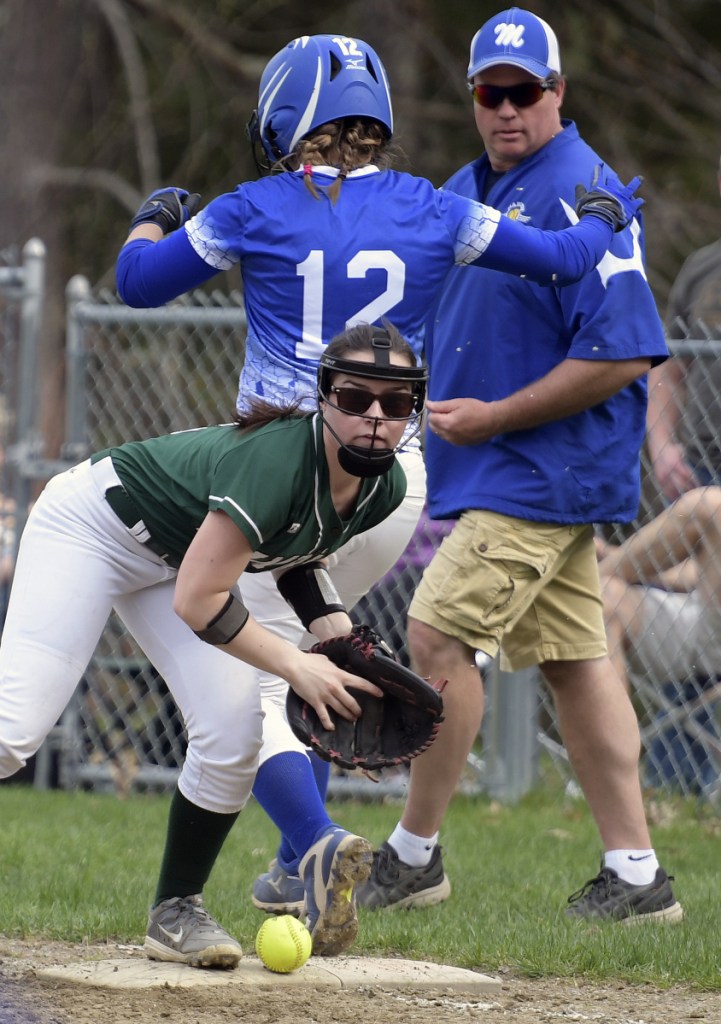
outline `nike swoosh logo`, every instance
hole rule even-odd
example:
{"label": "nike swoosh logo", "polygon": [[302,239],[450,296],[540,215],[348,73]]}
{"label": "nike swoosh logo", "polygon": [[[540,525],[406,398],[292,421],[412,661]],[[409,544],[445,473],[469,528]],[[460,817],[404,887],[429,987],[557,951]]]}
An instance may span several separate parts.
{"label": "nike swoosh logo", "polygon": [[162,925],[158,925],[159,929],[169,940],[173,942],[178,943],[182,940],[184,932],[181,926],[177,932],[172,932],[166,929]]}
{"label": "nike swoosh logo", "polygon": [[649,854],[648,855],[638,856],[629,855],[628,859],[633,862],[642,861],[650,858],[654,855]]}

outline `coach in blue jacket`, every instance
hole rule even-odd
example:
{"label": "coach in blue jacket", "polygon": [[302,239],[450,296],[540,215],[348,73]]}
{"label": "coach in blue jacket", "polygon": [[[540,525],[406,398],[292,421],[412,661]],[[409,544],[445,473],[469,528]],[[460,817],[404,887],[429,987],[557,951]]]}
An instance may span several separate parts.
{"label": "coach in blue jacket", "polygon": [[[445,693],[446,720],[438,743],[414,763],[407,802],[399,825],[375,856],[372,876],[359,892],[359,902],[371,907],[424,905],[444,900],[451,890],[437,843],[440,825],[482,721],[483,691],[476,666],[485,669],[500,650],[502,667],[516,671],[539,663],[553,695],[566,748],[606,848],[601,872],[572,897],[567,913],[580,917],[681,919],[682,911],[654,852],[645,819],[638,770],[640,735],[634,709],[608,658],[593,537],[595,522],[628,522],[636,517],[640,495],[640,450],[645,428],[647,370],[667,357],[663,331],[644,270],[642,225],[638,218],[615,239],[597,269],[566,289],[541,287],[525,279],[467,267],[451,270],[426,341],[431,383],[427,465],[430,515],[460,520],[430,563],[410,608],[408,637],[415,668],[424,676],[450,678]],[[560,116],[565,87],[556,35],[546,23],[528,11],[513,7],[491,18],[473,38],[467,78],[485,154],[456,173],[445,187],[498,208],[509,218],[556,230],[572,222],[575,185],[589,179],[600,158],[580,137],[576,125]]]}

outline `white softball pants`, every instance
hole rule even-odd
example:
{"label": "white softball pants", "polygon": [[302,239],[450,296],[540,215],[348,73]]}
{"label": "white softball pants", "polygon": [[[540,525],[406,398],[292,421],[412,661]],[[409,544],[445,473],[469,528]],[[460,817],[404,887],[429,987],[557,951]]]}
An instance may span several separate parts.
{"label": "white softball pants", "polygon": [[225,814],[241,810],[249,797],[256,772],[262,733],[262,715],[256,669],[199,640],[172,608],[176,572],[132,537],[104,500],[105,490],[119,482],[109,458],[91,467],[88,461],[52,479],[34,506],[23,533],[0,651],[0,778],[12,776],[35,753],[60,718],[86,668],[113,607],[168,686],[184,721],[188,736],[187,756],[179,779],[179,789],[188,800],[207,810]]}
{"label": "white softball pants", "polygon": [[[355,537],[328,558],[328,571],[345,607],[350,610],[395,563],[406,548],[417,525],[424,505],[426,490],[425,466],[420,448],[412,448],[397,456],[407,476],[407,491],[403,503],[385,520],[370,530]],[[313,643],[315,638],[305,631],[298,618],[279,593],[270,573],[247,574],[241,578],[239,585],[243,600],[255,619],[274,633],[305,649]],[[276,676],[258,671],[264,716],[263,743],[260,755],[260,764],[280,753],[288,751],[304,751],[305,747],[297,740],[289,726],[285,714],[285,703],[288,683]]]}

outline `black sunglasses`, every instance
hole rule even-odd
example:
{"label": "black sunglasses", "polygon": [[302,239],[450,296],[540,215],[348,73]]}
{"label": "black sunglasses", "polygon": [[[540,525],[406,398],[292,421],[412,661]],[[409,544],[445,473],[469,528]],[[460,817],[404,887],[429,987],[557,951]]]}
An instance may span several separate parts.
{"label": "black sunglasses", "polygon": [[472,92],[474,100],[481,106],[488,109],[497,109],[502,103],[507,96],[511,104],[519,108],[532,106],[541,100],[545,91],[550,90],[555,90],[557,82],[553,79],[536,82],[526,82],[511,86],[498,86],[487,84],[478,84],[468,83],[468,88]]}
{"label": "black sunglasses", "polygon": [[377,399],[385,418],[393,419],[407,419],[415,409],[416,401],[416,396],[408,392],[387,392],[379,394],[366,390],[347,386],[343,387],[331,386],[329,390],[336,396],[336,405],[341,411],[352,414],[363,415]]}

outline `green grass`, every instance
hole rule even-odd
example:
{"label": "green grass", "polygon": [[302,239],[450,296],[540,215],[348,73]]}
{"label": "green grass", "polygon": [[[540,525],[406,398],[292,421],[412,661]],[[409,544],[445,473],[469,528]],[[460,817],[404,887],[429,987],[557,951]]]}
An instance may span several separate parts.
{"label": "green grass", "polygon": [[[718,949],[718,904],[721,827],[714,813],[682,800],[649,806],[655,845],[664,866],[678,877],[674,888],[686,911],[685,923],[674,927],[587,926],[563,919],[566,897],[596,872],[601,846],[585,805],[545,788],[510,808],[481,798],[456,797],[443,827],[444,860],[454,888],[450,901],[436,907],[407,912],[361,912],[361,933],[354,951],[375,955],[424,959],[490,972],[506,969],[528,976],[584,977],[597,980],[614,978],[665,986],[686,982],[707,989],[721,989]],[[141,943],[162,849],[168,804],[166,796],[136,795],[127,801],[88,793],[40,792],[26,786],[1,786],[0,791],[0,933],[10,937]],[[275,849],[275,831],[256,804],[250,804],[231,833],[206,890],[206,900],[213,914],[250,950],[263,917],[249,902],[252,879],[265,868]],[[334,803],[330,810],[338,822],[379,844],[397,823],[399,804]]]}

